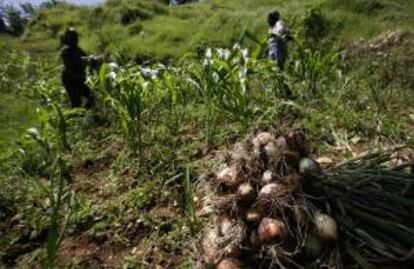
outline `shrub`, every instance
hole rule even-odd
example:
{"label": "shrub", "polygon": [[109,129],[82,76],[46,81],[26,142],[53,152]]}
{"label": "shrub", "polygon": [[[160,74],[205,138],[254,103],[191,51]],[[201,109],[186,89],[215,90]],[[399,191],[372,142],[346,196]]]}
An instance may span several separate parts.
{"label": "shrub", "polygon": [[141,32],[143,28],[142,24],[140,22],[136,22],[132,24],[129,27],[129,33],[133,35],[141,33]]}
{"label": "shrub", "polygon": [[306,45],[313,47],[320,42],[320,40],[327,36],[329,32],[330,28],[330,23],[326,17],[322,14],[321,10],[313,8],[309,10],[307,15],[303,21],[304,29],[304,34]]}
{"label": "shrub", "polygon": [[136,7],[123,7],[121,10],[120,18],[120,22],[125,25],[125,24],[129,24],[139,19],[144,20],[152,18],[153,14],[150,12],[146,10]]}

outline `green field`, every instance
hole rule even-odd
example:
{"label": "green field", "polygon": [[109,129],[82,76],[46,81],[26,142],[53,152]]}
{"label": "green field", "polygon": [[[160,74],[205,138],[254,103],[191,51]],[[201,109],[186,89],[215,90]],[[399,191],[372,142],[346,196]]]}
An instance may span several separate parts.
{"label": "green field", "polygon": [[[193,268],[198,258],[194,246],[209,218],[199,215],[202,198],[197,186],[200,176],[218,169],[218,161],[223,152],[245,137],[266,130],[283,134],[295,129],[305,132],[313,157],[324,157],[336,164],[369,151],[403,144],[407,146],[401,154],[402,160],[409,163],[412,156],[412,136],[414,129],[414,16],[414,2],[406,0],[321,0],[317,1],[299,0],[214,0],[173,7],[156,0],[111,0],[101,7],[76,7],[63,4],[40,11],[30,20],[22,37],[0,36],[0,48],[7,53],[1,55],[0,78],[0,144],[0,156],[0,268],[134,268]],[[97,104],[93,110],[71,109],[60,79],[59,36],[68,26],[75,26],[81,34],[81,46],[91,53],[109,53],[120,67],[104,64],[99,71],[90,70],[87,81],[96,96]],[[412,206],[410,181],[412,177],[408,172],[402,176],[408,182],[405,190],[395,195],[400,185],[377,185],[398,212],[391,212],[387,224],[368,230],[368,241],[372,238],[380,253],[406,255],[411,247],[413,216],[403,216],[398,205]],[[267,13],[277,7],[292,30],[294,39],[289,45],[289,58],[284,72],[278,70],[265,54]],[[385,259],[382,264],[361,250],[361,256],[355,254],[354,243],[340,228],[341,241],[335,245],[347,250],[342,259],[354,268],[410,268],[413,259]],[[345,220],[337,218],[340,227],[348,225]],[[398,180],[400,175],[390,173]]]}

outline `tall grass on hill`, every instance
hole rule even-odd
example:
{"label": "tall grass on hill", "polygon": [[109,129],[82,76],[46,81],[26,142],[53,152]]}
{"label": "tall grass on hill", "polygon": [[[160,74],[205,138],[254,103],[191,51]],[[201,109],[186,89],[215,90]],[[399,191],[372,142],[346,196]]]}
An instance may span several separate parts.
{"label": "tall grass on hill", "polygon": [[267,0],[254,1],[218,0],[169,7],[165,1],[149,0],[130,0],[126,1],[109,1],[98,7],[76,7],[65,4],[41,11],[32,19],[22,39],[22,44],[17,45],[33,53],[55,53],[59,46],[58,35],[70,26],[75,26],[82,35],[81,44],[90,52],[101,52],[106,51],[119,54],[130,59],[140,60],[145,59],[177,59],[189,52],[197,51],[202,52],[208,47],[229,47],[235,42],[243,31],[247,30],[259,36],[266,36],[266,14],[276,8],[281,11],[282,17],[295,32],[301,31],[303,18],[309,17],[309,10],[319,10],[319,15],[327,19],[322,25],[326,31],[322,35],[319,28],[317,38],[332,37],[329,47],[340,46],[349,39],[373,36],[387,30],[393,30],[397,28],[409,30],[414,22],[410,15],[414,10],[414,6],[411,1],[367,0],[334,1],[320,0],[271,1]]}

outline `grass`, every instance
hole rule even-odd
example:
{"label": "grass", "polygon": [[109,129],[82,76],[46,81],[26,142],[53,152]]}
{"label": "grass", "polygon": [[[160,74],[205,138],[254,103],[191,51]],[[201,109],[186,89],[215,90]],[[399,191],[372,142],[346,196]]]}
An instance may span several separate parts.
{"label": "grass", "polygon": [[340,29],[333,30],[337,45],[341,46],[347,40],[374,36],[386,30],[409,30],[413,23],[412,14],[414,7],[411,1],[403,0],[396,1],[380,0],[355,0],[346,2],[322,0],[272,1],[268,0],[252,1],[235,1],[213,0],[200,3],[173,7],[169,7],[161,1],[126,0],[121,2],[111,1],[100,7],[87,7],[77,8],[67,5],[60,5],[54,8],[40,12],[32,21],[18,44],[24,49],[35,54],[45,54],[56,53],[59,47],[59,34],[70,26],[75,26],[82,35],[81,44],[87,51],[96,53],[107,51],[132,59],[142,60],[149,59],[176,59],[190,52],[199,51],[209,46],[227,46],[234,43],[246,29],[258,36],[266,36],[266,16],[269,11],[278,8],[293,30],[297,32],[302,25],[297,24],[307,13],[310,8],[318,8],[327,16],[331,25],[337,25]]}
{"label": "grass", "polygon": [[[18,141],[20,134],[32,125],[35,119],[34,115],[34,111],[33,104],[28,100],[16,100],[16,96],[11,94],[2,94],[2,98],[0,106],[0,112],[2,116],[0,119],[0,125],[4,127],[0,131],[0,148],[5,149],[12,147],[14,143]],[[6,150],[0,154],[0,159],[7,156],[10,152]]]}

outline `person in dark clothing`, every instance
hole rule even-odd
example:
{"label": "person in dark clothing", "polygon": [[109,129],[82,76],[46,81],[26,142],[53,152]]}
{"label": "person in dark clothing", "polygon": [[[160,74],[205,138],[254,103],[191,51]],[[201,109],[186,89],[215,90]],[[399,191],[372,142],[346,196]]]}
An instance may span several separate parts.
{"label": "person in dark clothing", "polygon": [[280,15],[278,11],[274,11],[269,13],[268,17],[269,31],[268,48],[269,54],[269,58],[275,61],[280,69],[283,69],[285,61],[287,57],[288,51],[287,41],[291,39],[290,34],[289,36],[289,31],[284,22],[280,19]]}
{"label": "person in dark clothing", "polygon": [[95,103],[95,99],[89,87],[85,84],[86,76],[86,66],[92,64],[98,60],[87,56],[85,52],[78,46],[78,33],[74,29],[70,28],[65,33],[62,39],[63,47],[61,53],[61,58],[63,63],[62,80],[64,86],[69,96],[72,107],[81,107],[82,103],[82,97],[84,97],[88,100],[84,108],[89,109],[93,107]]}

